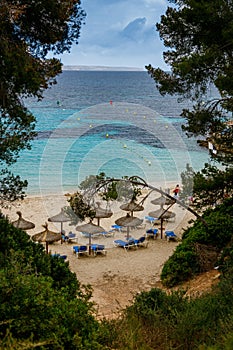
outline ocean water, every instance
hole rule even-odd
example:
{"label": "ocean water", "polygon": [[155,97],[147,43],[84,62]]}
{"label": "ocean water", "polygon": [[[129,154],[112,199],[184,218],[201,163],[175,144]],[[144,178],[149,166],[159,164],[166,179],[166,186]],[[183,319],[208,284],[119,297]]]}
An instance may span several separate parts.
{"label": "ocean water", "polygon": [[57,84],[45,92],[43,100],[39,102],[28,98],[25,103],[35,116],[37,120],[36,130],[38,134],[32,145],[31,150],[25,150],[21,152],[19,160],[12,168],[15,173],[28,180],[29,184],[27,194],[38,194],[61,193],[75,190],[83,179],[89,175],[95,175],[103,171],[108,177],[139,176],[152,185],[161,184],[165,186],[170,182],[180,182],[180,175],[188,163],[196,170],[201,169],[205,162],[209,161],[208,151],[198,146],[194,138],[188,138],[181,130],[181,126],[186,121],[179,116],[183,107],[191,107],[190,101],[184,100],[178,104],[176,97],[172,96],[162,97],[158,92],[153,81],[146,72],[74,71],[65,71],[57,78]]}

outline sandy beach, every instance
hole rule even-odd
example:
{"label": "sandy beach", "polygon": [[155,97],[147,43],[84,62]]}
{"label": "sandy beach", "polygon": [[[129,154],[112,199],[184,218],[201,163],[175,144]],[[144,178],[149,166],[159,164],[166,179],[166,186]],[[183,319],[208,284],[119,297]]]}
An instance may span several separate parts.
{"label": "sandy beach", "polygon": [[[92,243],[104,244],[107,251],[107,255],[99,254],[96,257],[83,255],[78,258],[73,254],[72,246],[78,244],[88,244],[88,238],[84,237],[77,231],[75,226],[70,226],[67,222],[62,224],[64,229],[67,233],[71,231],[77,234],[77,243],[65,243],[61,244],[60,241],[49,245],[49,251],[52,253],[58,253],[67,255],[71,271],[76,273],[78,280],[83,284],[90,284],[93,289],[93,300],[96,305],[98,317],[104,317],[111,318],[117,316],[121,310],[131,303],[134,296],[139,292],[143,290],[149,290],[159,282],[161,270],[164,263],[173,252],[178,243],[173,241],[168,242],[164,237],[161,240],[160,229],[159,236],[156,240],[152,239],[148,239],[148,246],[127,250],[114,246],[113,242],[116,238],[125,240],[126,231],[122,232],[115,231],[114,236],[110,237],[97,237],[92,239]],[[27,196],[24,201],[15,203],[9,208],[2,210],[4,214],[8,215],[10,221],[18,220],[17,211],[21,211],[24,219],[33,222],[36,228],[26,231],[30,236],[43,230],[42,224],[48,222],[48,218],[59,213],[61,208],[68,205],[67,199],[67,195],[61,194],[57,195],[39,196]],[[188,225],[189,219],[195,219],[194,215],[176,204],[170,209],[176,213],[175,220],[164,223],[165,230],[173,230],[180,239],[183,231]],[[144,204],[144,211],[135,213],[135,216],[144,219],[143,224],[140,228],[136,228],[130,231],[130,235],[135,238],[139,238],[145,234],[147,229],[151,228],[151,224],[143,218],[152,210],[156,210],[160,208],[150,203],[152,199],[160,195],[155,193],[148,198]],[[114,203],[111,209],[114,213],[112,217],[107,219],[101,219],[100,225],[108,232],[117,219],[127,214],[118,207],[123,203]],[[49,222],[49,229],[55,232],[60,232],[61,224]],[[92,222],[97,223],[96,219]]]}

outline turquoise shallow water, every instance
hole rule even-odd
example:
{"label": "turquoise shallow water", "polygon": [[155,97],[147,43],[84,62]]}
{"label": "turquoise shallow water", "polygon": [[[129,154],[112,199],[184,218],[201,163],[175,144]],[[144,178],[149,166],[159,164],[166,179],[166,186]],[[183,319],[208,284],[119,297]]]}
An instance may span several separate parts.
{"label": "turquoise shallow water", "polygon": [[181,130],[181,125],[185,122],[179,115],[183,107],[189,106],[188,100],[179,105],[174,97],[162,98],[155,89],[154,83],[145,72],[63,72],[58,79],[58,84],[46,92],[44,100],[40,102],[32,100],[25,101],[27,105],[37,118],[37,126],[38,136],[32,143],[32,148],[22,152],[19,160],[13,167],[13,171],[29,181],[28,194],[67,192],[75,189],[86,176],[104,171],[109,177],[117,177],[137,175],[143,178],[150,183],[163,183],[180,180],[180,174],[188,163],[196,170],[201,169],[209,159],[208,151],[199,147],[194,139],[188,139]]}

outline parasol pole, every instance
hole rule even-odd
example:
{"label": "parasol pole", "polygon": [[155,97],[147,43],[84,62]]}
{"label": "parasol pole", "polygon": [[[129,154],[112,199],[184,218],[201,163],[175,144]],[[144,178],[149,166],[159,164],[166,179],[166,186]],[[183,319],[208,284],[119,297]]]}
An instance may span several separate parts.
{"label": "parasol pole", "polygon": [[129,240],[129,226],[127,226],[127,240]]}
{"label": "parasol pole", "polygon": [[89,233],[89,255],[91,255],[91,233]]}
{"label": "parasol pole", "polygon": [[63,244],[62,232],[63,228],[62,221],[61,223],[61,244]]}
{"label": "parasol pole", "polygon": [[163,237],[163,219],[161,216],[161,240]]}

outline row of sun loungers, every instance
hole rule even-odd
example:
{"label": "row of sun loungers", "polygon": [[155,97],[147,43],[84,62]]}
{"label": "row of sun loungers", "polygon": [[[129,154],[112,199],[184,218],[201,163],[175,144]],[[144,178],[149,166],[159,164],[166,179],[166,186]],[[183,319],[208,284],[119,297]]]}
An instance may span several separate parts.
{"label": "row of sun loungers", "polygon": [[[150,229],[146,231],[146,235],[141,237],[138,239],[131,238],[127,241],[120,240],[115,240],[114,243],[115,246],[125,248],[123,249],[128,250],[130,248],[136,248],[142,246],[147,247],[148,243],[148,240],[145,240],[151,237],[154,239],[157,239],[158,235],[158,229]],[[165,231],[165,236],[167,240],[168,241],[172,240],[177,241],[177,235],[172,231]]]}
{"label": "row of sun loungers", "polygon": [[[148,243],[148,242],[147,238],[150,237],[157,238],[158,233],[158,229],[151,229],[146,231],[146,235],[139,238],[138,239],[132,238],[126,241],[119,239],[113,241],[115,247],[119,247],[124,248],[127,252],[130,248],[147,247]],[[90,252],[94,256],[95,256],[99,253],[106,255],[107,254],[107,250],[106,250],[104,245],[100,244],[91,244],[90,251],[87,245],[82,245],[78,246],[78,245],[72,247],[73,251],[74,254],[78,257],[83,254],[88,256]],[[167,240],[168,241],[173,240],[177,240],[177,235],[172,231],[165,231],[165,236]]]}
{"label": "row of sun loungers", "polygon": [[[153,239],[157,239],[158,235],[158,229],[150,229],[146,231],[146,237],[148,238],[152,237]],[[165,231],[165,236],[167,240],[168,241],[172,240],[177,241],[178,238],[176,234],[172,231]]]}
{"label": "row of sun loungers", "polygon": [[[95,238],[104,237],[114,237],[116,231],[117,231],[121,232],[122,228],[121,226],[116,225],[112,225],[112,229],[108,231],[104,231],[96,234],[92,234],[91,237],[95,239]],[[78,240],[78,238],[75,233],[69,232],[68,236],[64,234],[62,236],[62,241],[67,243],[71,243],[79,241]],[[146,230],[146,238],[148,239],[150,238],[157,239],[158,235],[158,229],[154,228],[149,228],[151,229]],[[178,238],[177,237],[173,231],[165,231],[165,236],[169,242],[169,240],[175,240]],[[83,237],[87,238],[89,237],[89,233],[84,232],[80,232],[80,233]]]}
{"label": "row of sun loungers", "polygon": [[[92,238],[102,237],[114,237],[115,230],[111,230],[110,231],[106,231],[96,234],[91,234]],[[146,230],[146,238],[150,238],[157,239],[158,235],[158,229],[154,229],[150,228],[151,229]],[[77,241],[78,238],[77,237],[75,233],[69,233],[68,236],[62,236],[63,241],[68,242],[72,242]],[[165,231],[165,237],[170,238],[168,239],[173,239],[177,238],[177,237],[173,231]],[[84,237],[88,238],[89,237],[89,233],[81,232],[79,233]]]}
{"label": "row of sun loungers", "polygon": [[[81,245],[79,246],[74,246],[72,247],[73,251],[74,254],[78,257],[83,254],[85,255],[89,255],[89,250],[87,245]],[[101,253],[105,255],[107,254],[107,252],[104,245],[94,244],[92,244],[91,247],[91,253],[95,256],[99,253]]]}
{"label": "row of sun loungers", "polygon": [[116,247],[121,247],[127,250],[131,248],[135,248],[145,246],[143,247],[147,247],[148,243],[148,241],[146,241],[146,237],[144,236],[143,236],[138,239],[136,239],[132,238],[127,241],[119,240],[114,240],[114,242],[113,242]]}
{"label": "row of sun loungers", "polygon": [[151,229],[153,228],[146,230],[146,237],[149,238],[157,239],[158,235],[158,229]]}
{"label": "row of sun loungers", "polygon": [[[115,231],[113,230],[109,230],[111,231],[106,231],[99,233],[90,235],[92,236],[92,238],[105,237],[114,237]],[[158,229],[154,229],[150,228],[151,229],[146,230],[146,238],[150,238],[157,239],[158,235],[159,234]],[[165,231],[165,237],[170,238],[167,240],[177,238],[177,237],[173,231]],[[84,237],[88,238],[89,236],[89,234],[87,233],[81,232],[81,235]]]}
{"label": "row of sun loungers", "polygon": [[[99,233],[93,234],[91,234],[92,239],[93,238],[106,237],[114,237],[115,231],[116,230],[110,230],[108,231],[104,231]],[[87,238],[88,238],[90,234],[85,232],[80,232],[81,236]]]}
{"label": "row of sun loungers", "polygon": [[[136,248],[142,246],[147,247],[148,241],[147,243],[146,238],[147,237],[143,236],[138,239],[130,239],[127,241],[120,240],[116,240],[114,241],[114,245],[118,247],[122,247],[127,250],[132,247]],[[72,246],[73,252],[78,258],[81,255],[89,255],[89,249],[87,245],[82,245],[78,246]],[[107,250],[106,250],[104,245],[96,244],[91,244],[91,253],[94,257],[95,256],[99,253],[101,253],[105,255],[107,254]]]}
{"label": "row of sun loungers", "polygon": [[[76,234],[71,232],[67,235],[63,234],[62,237],[62,241],[66,243],[70,243],[77,242],[78,240],[78,238]],[[99,233],[90,235],[93,237],[91,238],[108,237],[114,237],[115,231],[116,230],[108,230],[110,231],[106,231]],[[89,237],[89,233],[84,232],[80,232],[81,236],[87,238]]]}

